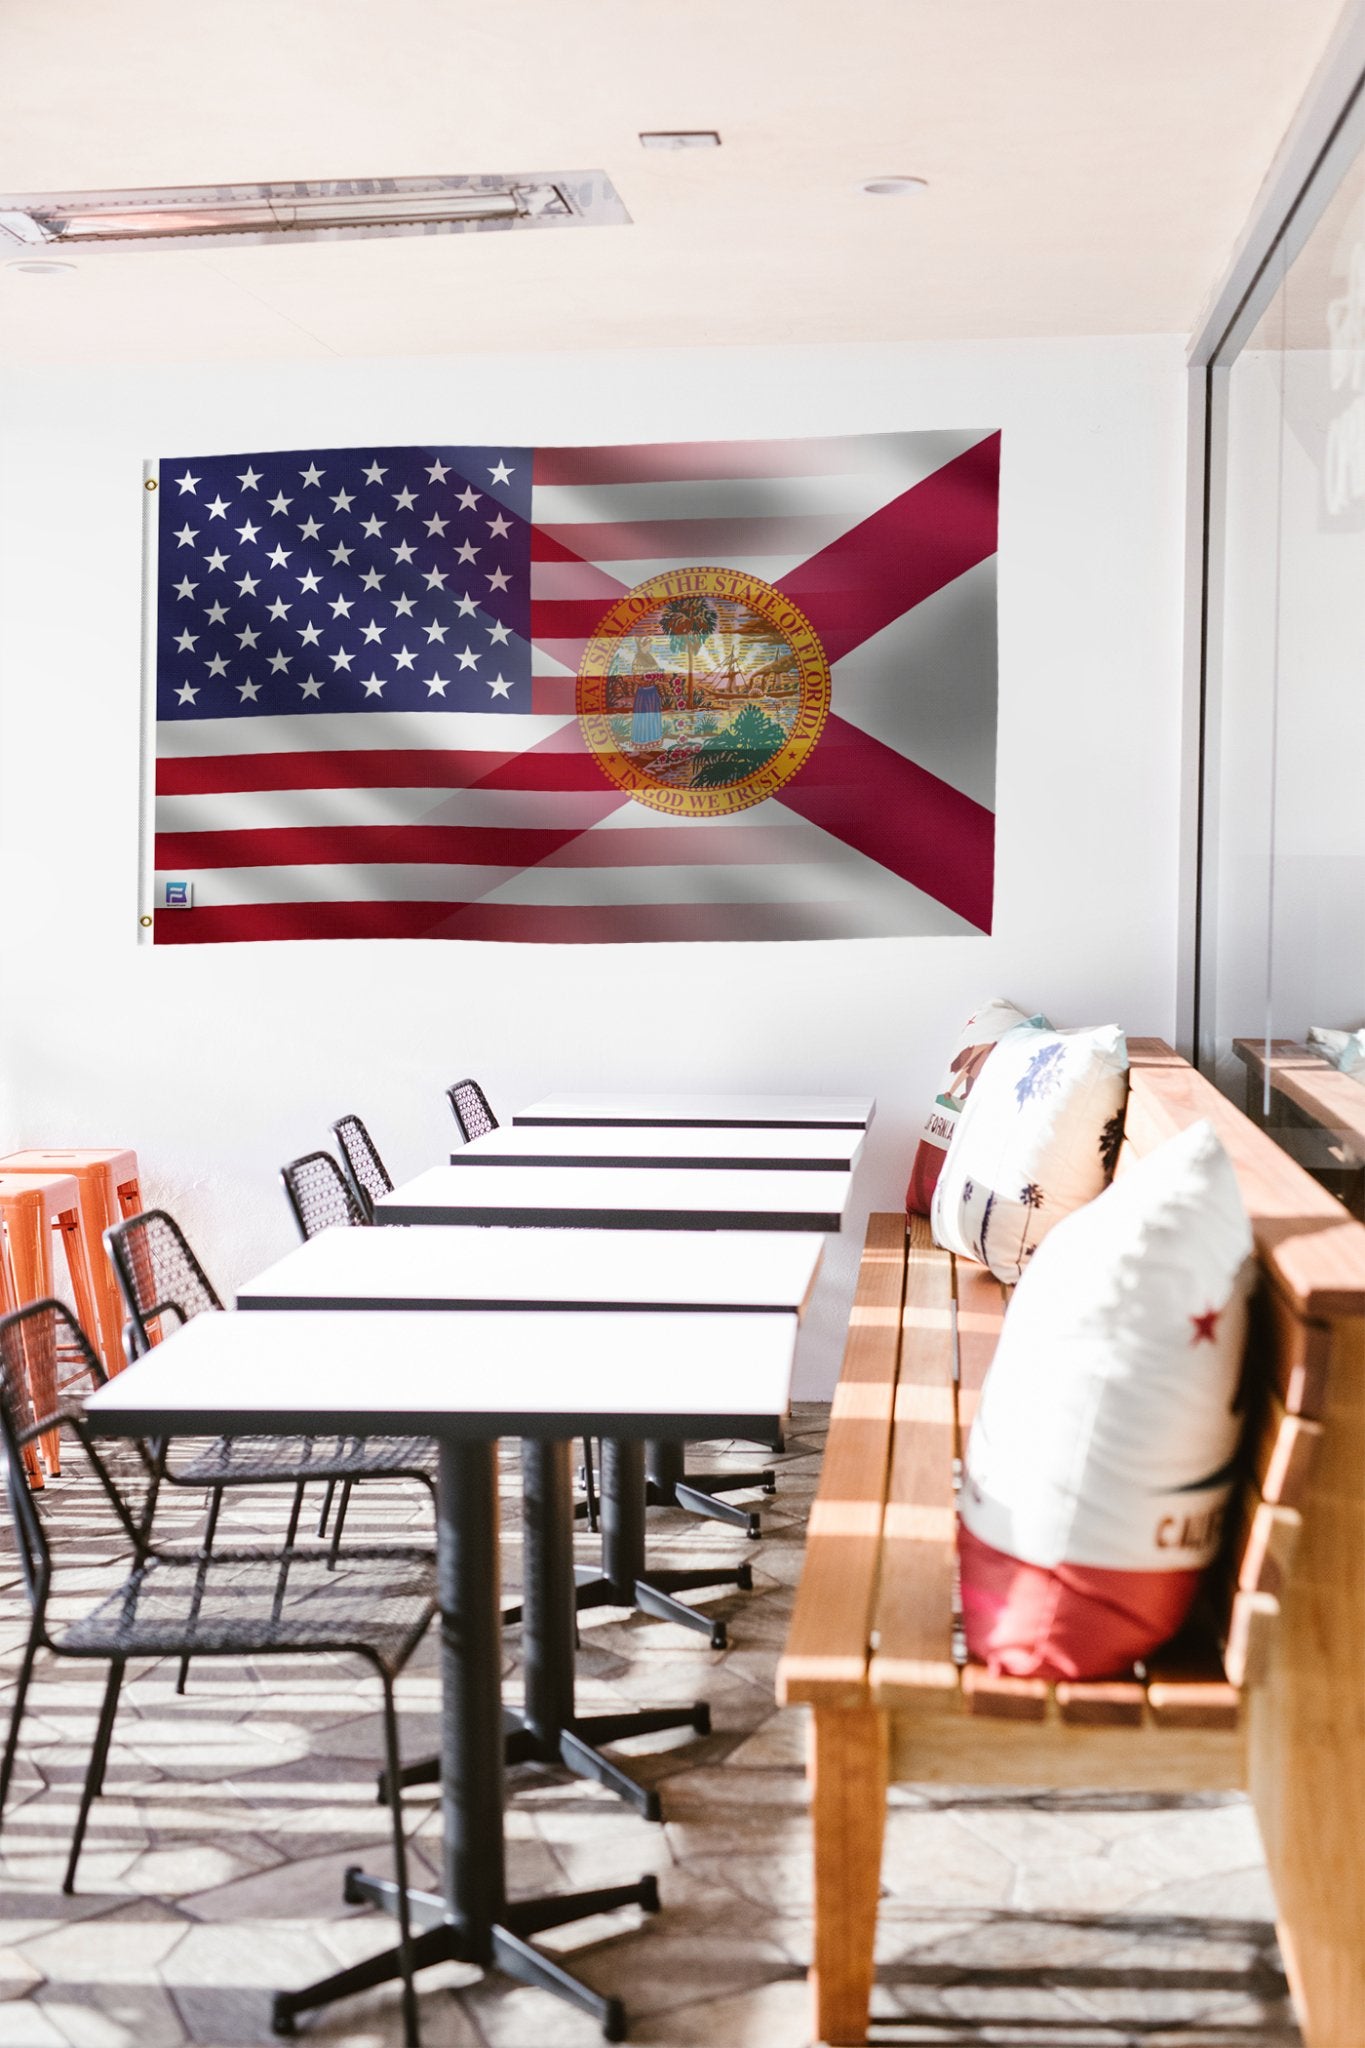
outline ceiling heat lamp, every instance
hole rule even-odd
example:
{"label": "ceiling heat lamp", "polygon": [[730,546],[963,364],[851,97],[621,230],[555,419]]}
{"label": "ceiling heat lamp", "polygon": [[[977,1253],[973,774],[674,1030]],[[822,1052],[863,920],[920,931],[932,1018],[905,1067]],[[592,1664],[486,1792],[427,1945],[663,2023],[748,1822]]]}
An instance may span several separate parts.
{"label": "ceiling heat lamp", "polygon": [[540,228],[630,224],[630,217],[608,176],[599,169],[575,172],[342,180],[210,187],[0,196],[0,260],[69,251],[140,247],[170,249],[323,240],[352,240]]}

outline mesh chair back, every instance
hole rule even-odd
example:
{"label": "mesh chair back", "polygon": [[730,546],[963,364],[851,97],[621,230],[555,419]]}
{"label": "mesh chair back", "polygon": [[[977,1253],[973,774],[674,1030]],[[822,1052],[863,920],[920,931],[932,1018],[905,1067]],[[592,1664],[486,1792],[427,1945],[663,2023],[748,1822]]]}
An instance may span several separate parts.
{"label": "mesh chair back", "polygon": [[169,1314],[181,1325],[205,1310],[221,1310],[224,1306],[176,1221],[165,1211],[151,1209],[105,1231],[104,1238],[131,1323],[136,1351],[145,1352],[165,1334],[161,1321]]}
{"label": "mesh chair back", "polygon": [[5,1456],[7,1489],[23,1577],[30,1602],[37,1608],[44,1602],[51,1571],[46,1537],[25,1472],[20,1437],[35,1420],[28,1392],[31,1377],[29,1353],[43,1343],[56,1344],[30,1309],[0,1318],[0,1432]]}
{"label": "mesh chair back", "polygon": [[498,1120],[493,1114],[482,1089],[476,1081],[467,1078],[452,1085],[446,1091],[454,1117],[465,1143],[499,1128]]}
{"label": "mesh chair back", "polygon": [[316,1151],[288,1163],[281,1171],[281,1178],[301,1235],[305,1240],[328,1228],[336,1226],[363,1226],[367,1221],[336,1160],[326,1151]]}
{"label": "mesh chair back", "polygon": [[356,1192],[372,1221],[374,1201],[393,1190],[394,1185],[361,1117],[349,1113],[333,1124],[332,1129],[337,1136]]}
{"label": "mesh chair back", "polygon": [[[21,1438],[48,1418],[35,1416],[30,1395],[35,1368],[43,1358],[76,1358],[76,1370],[65,1377],[63,1389],[84,1375],[97,1387],[107,1378],[102,1365],[80,1324],[62,1302],[48,1298],[0,1318],[0,1435],[6,1463],[8,1491],[26,1589],[32,1605],[40,1611],[46,1599],[52,1576],[51,1552],[38,1502],[49,1494],[36,1495],[30,1490],[24,1468]],[[82,1435],[86,1457],[100,1480],[107,1503],[115,1509],[120,1536],[139,1542],[136,1520],[104,1460],[95,1455]],[[80,1501],[81,1570],[88,1573],[90,1558],[87,1538],[110,1532],[108,1514],[100,1516],[101,1528],[93,1527],[88,1496]],[[123,1466],[126,1477],[147,1482],[151,1474],[138,1446],[119,1444],[113,1462]],[[61,1493],[68,1518],[72,1510],[63,1473]]]}

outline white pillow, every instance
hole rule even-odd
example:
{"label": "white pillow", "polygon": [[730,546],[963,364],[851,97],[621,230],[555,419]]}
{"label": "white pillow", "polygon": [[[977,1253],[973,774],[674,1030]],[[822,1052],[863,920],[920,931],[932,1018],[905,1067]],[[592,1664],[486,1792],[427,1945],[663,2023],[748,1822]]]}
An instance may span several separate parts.
{"label": "white pillow", "polygon": [[1308,1042],[1336,1067],[1348,1075],[1358,1075],[1365,1067],[1365,1029],[1351,1033],[1324,1027],[1310,1027],[1307,1034]]}
{"label": "white pillow", "polygon": [[931,1217],[934,1238],[943,1247],[980,1261],[1005,1282],[1016,1281],[1041,1240],[1068,1213],[1098,1195],[1111,1177],[1121,1138],[1128,1083],[1127,1040],[1118,1025],[1061,1032],[1023,1024],[997,1042],[964,1105],[934,1190]]}
{"label": "white pillow", "polygon": [[1188,1571],[1208,1564],[1217,1550],[1243,1419],[1236,1411],[1253,1266],[1251,1230],[1231,1163],[1209,1123],[1202,1120],[1135,1164],[1103,1194],[1065,1220],[1031,1263],[1010,1304],[969,1442],[960,1514],[971,1534],[1010,1557],[1037,1566],[1079,1565],[1139,1573]]}

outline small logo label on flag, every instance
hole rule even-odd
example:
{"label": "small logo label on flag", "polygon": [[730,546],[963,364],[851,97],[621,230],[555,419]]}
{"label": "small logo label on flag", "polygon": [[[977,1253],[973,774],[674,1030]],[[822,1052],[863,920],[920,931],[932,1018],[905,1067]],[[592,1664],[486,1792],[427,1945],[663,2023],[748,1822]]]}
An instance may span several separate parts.
{"label": "small logo label on flag", "polygon": [[181,879],[165,880],[161,886],[162,898],[160,908],[193,908],[193,882]]}

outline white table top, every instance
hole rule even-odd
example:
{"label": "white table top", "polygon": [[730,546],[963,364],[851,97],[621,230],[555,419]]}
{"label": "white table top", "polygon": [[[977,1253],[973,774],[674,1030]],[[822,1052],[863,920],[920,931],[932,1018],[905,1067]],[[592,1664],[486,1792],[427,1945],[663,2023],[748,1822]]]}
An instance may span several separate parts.
{"label": "white table top", "polygon": [[545,1097],[512,1116],[513,1125],[560,1124],[726,1127],[783,1126],[797,1130],[833,1126],[864,1130],[871,1125],[875,1107],[874,1099],[774,1094],[669,1094],[578,1092]]}
{"label": "white table top", "polygon": [[735,1128],[718,1127],[517,1125],[489,1132],[451,1154],[451,1164],[582,1165],[604,1167],[658,1166],[671,1168],[748,1170],[755,1169],[851,1171],[858,1161],[864,1141],[863,1131],[833,1126],[806,1131],[779,1126]]}
{"label": "white table top", "polygon": [[680,1439],[769,1434],[786,1414],[798,1323],[794,1313],[729,1315],[524,1311],[517,1313],[319,1311],[312,1313],[203,1313],[103,1386],[85,1404],[91,1424],[98,1434],[154,1436],[179,1433],[399,1432],[469,1441],[516,1435],[558,1441],[581,1434]]}
{"label": "white table top", "polygon": [[543,1230],[530,1237],[524,1229],[414,1226],[406,1229],[330,1229],[307,1241],[237,1290],[237,1307],[254,1311],[343,1307],[404,1310],[557,1308],[567,1310],[733,1311],[804,1312],[820,1261],[824,1239],[815,1234],[731,1232],[649,1232],[625,1239],[619,1231]]}
{"label": "white table top", "polygon": [[375,1223],[442,1224],[451,1223],[607,1229],[772,1229],[797,1232],[839,1230],[852,1181],[849,1173],[559,1167],[448,1166],[431,1169],[377,1200]]}

